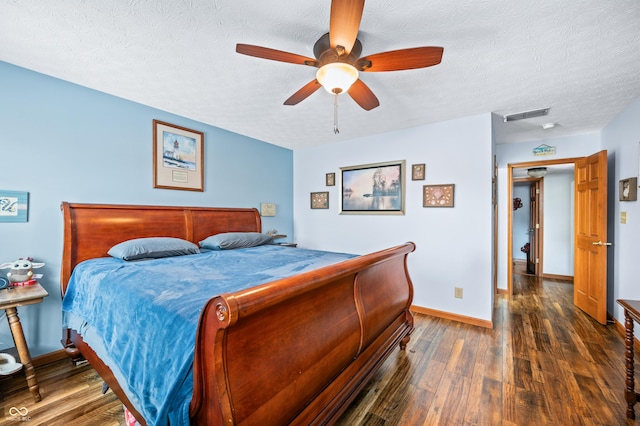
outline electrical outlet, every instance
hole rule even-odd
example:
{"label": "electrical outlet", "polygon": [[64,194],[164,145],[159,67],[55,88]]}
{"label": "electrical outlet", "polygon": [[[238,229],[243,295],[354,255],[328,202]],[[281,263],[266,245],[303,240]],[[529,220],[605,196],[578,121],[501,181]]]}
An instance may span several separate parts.
{"label": "electrical outlet", "polygon": [[455,287],[454,290],[454,294],[455,298],[463,298],[463,289],[459,287]]}

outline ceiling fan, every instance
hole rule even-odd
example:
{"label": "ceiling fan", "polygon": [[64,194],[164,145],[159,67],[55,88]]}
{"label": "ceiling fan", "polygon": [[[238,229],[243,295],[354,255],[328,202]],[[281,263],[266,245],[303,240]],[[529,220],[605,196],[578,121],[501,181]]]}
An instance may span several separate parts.
{"label": "ceiling fan", "polygon": [[[359,79],[359,72],[375,72],[405,70],[429,67],[441,63],[443,47],[420,47],[389,51],[361,57],[362,45],[357,37],[364,7],[364,0],[332,0],[329,32],[324,35],[315,43],[313,51],[315,59],[266,47],[244,44],[237,44],[236,53],[277,61],[310,66],[317,68],[316,78],[305,85],[285,101],[284,105],[295,105],[307,98],[322,86],[329,92],[335,94],[335,104],[337,107],[337,95],[346,91],[358,105],[367,111],[379,106],[379,101],[369,87]],[[337,131],[337,124],[333,131]]]}

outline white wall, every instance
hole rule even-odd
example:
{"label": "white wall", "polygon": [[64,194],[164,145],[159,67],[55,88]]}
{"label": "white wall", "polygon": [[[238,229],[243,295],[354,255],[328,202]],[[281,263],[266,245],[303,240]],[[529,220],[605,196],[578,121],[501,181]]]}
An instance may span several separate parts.
{"label": "white wall", "polygon": [[[624,316],[623,311],[615,301],[619,299],[631,299],[640,300],[640,263],[637,258],[640,251],[640,201],[619,201],[618,181],[630,177],[638,177],[639,169],[640,119],[640,97],[633,102],[608,125],[602,131],[603,148],[609,151],[609,203],[610,207],[608,240],[614,244],[609,249],[608,312],[612,313],[620,323],[624,325]],[[623,211],[627,213],[627,224],[620,223],[620,215]]]}
{"label": "white wall", "polygon": [[[498,171],[498,198],[499,202],[498,223],[498,288],[507,290],[507,267],[508,263],[507,254],[508,240],[507,217],[511,205],[503,203],[502,200],[507,199],[507,168],[509,164],[525,162],[580,157],[592,154],[601,150],[600,132],[590,133],[572,136],[538,140],[513,144],[500,144],[496,146],[496,151]],[[556,155],[537,157],[533,155],[533,149],[542,144],[556,147]]]}
{"label": "white wall", "polygon": [[[294,234],[300,247],[363,254],[413,240],[417,246],[416,251],[409,255],[409,269],[415,289],[414,305],[463,315],[484,320],[491,320],[493,299],[492,262],[492,155],[491,118],[489,113],[481,115],[311,148],[296,150],[294,154]],[[340,215],[340,167],[344,167],[405,159],[409,176],[406,182],[406,214],[401,216],[379,215]],[[422,208],[422,187],[426,184],[455,184],[455,208]],[[310,192],[330,191],[329,210],[310,209]],[[411,181],[409,172],[412,164],[426,163],[426,181]],[[336,172],[336,186],[325,187],[325,175],[329,172]],[[462,287],[464,291],[463,299],[454,299],[454,287]]]}
{"label": "white wall", "polygon": [[543,178],[544,191],[543,208],[543,273],[567,276],[573,276],[574,266],[574,208],[573,204],[574,194],[574,179],[573,174],[549,174]]}

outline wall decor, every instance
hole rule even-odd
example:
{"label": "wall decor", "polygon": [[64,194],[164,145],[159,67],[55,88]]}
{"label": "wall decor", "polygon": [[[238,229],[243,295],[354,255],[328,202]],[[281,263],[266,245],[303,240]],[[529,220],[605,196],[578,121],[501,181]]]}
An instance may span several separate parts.
{"label": "wall decor", "polygon": [[0,190],[0,222],[28,222],[28,192],[14,191],[8,191]]}
{"label": "wall decor", "polygon": [[310,198],[311,209],[329,209],[329,192],[312,192]]}
{"label": "wall decor", "polygon": [[275,217],[276,215],[276,204],[274,203],[261,203],[261,216],[266,217]]}
{"label": "wall decor", "polygon": [[521,199],[522,198],[517,197],[513,199],[513,211],[518,210],[518,209],[523,207],[523,203]]}
{"label": "wall decor", "polygon": [[556,153],[556,147],[547,145],[548,144],[542,144],[537,147],[533,148],[532,152],[534,156],[542,156],[555,155]]}
{"label": "wall decor", "polygon": [[438,185],[423,185],[423,207],[454,207],[454,184],[442,184]]}
{"label": "wall decor", "polygon": [[153,134],[154,188],[175,189],[180,190],[203,191],[204,177],[203,132],[197,131],[153,119]]}
{"label": "wall decor", "polygon": [[404,214],[405,204],[405,160],[368,164],[341,168],[342,178],[341,214]]}
{"label": "wall decor", "polygon": [[637,189],[638,185],[636,177],[624,179],[619,181],[619,201],[637,201]]}
{"label": "wall decor", "polygon": [[412,180],[425,180],[426,165],[424,163],[422,164],[416,164],[412,165]]}
{"label": "wall decor", "polygon": [[326,176],[326,186],[335,186],[335,173],[327,173]]}

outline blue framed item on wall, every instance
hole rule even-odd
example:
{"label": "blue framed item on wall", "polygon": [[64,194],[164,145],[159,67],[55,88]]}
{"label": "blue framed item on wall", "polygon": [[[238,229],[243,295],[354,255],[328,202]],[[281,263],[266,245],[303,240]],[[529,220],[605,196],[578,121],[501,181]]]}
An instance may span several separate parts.
{"label": "blue framed item on wall", "polygon": [[28,192],[10,191],[0,190],[0,222],[28,222]]}

